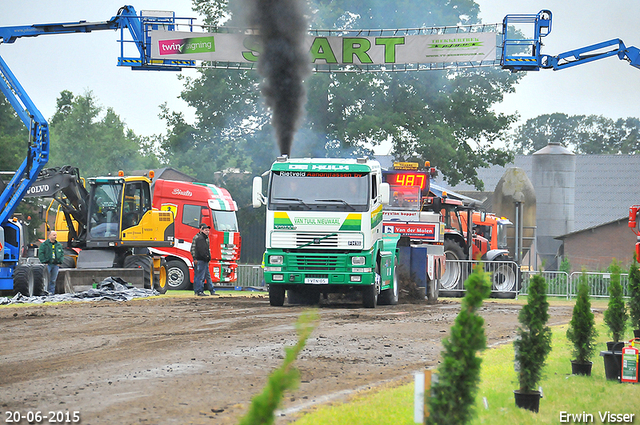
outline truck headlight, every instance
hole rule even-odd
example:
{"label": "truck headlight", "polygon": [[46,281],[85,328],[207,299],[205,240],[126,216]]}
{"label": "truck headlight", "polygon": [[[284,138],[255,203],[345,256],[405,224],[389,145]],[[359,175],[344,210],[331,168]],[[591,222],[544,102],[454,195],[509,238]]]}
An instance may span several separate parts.
{"label": "truck headlight", "polygon": [[272,264],[283,264],[283,256],[281,255],[272,255],[270,256],[269,257],[269,263]]}
{"label": "truck headlight", "polygon": [[365,264],[366,260],[367,259],[363,256],[355,256],[351,258],[351,264],[354,266],[361,266]]}

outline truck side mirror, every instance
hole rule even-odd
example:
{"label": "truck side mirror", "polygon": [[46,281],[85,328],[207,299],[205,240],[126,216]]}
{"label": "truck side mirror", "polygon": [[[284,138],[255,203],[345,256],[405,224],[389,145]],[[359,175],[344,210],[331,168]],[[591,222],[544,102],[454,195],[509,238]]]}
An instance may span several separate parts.
{"label": "truck side mirror", "polygon": [[481,210],[480,215],[481,222],[485,222],[486,220],[486,211],[482,211]]}
{"label": "truck side mirror", "polygon": [[263,204],[264,197],[262,193],[262,177],[258,176],[253,178],[252,195],[252,204],[254,208],[260,208]]}
{"label": "truck side mirror", "polygon": [[390,186],[389,184],[385,182],[380,184],[380,192],[382,199],[382,204],[384,205],[388,205],[390,201]]}

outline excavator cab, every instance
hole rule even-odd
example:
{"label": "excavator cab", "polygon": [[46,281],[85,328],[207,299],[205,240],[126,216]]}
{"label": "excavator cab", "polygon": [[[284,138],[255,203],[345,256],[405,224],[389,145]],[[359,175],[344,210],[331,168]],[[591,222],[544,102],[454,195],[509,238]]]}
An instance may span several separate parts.
{"label": "excavator cab", "polygon": [[173,218],[171,212],[153,210],[150,189],[150,182],[147,177],[137,176],[130,177],[111,177],[88,179],[90,198],[87,227],[87,247],[125,247],[148,246],[151,241],[154,246],[171,246],[173,242]]}

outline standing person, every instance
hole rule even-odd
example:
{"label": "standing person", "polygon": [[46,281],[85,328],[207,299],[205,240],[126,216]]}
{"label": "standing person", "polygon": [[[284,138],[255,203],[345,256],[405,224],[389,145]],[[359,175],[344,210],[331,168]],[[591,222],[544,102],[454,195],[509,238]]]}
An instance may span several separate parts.
{"label": "standing person", "polygon": [[203,223],[200,226],[200,232],[197,233],[193,239],[191,247],[191,253],[194,264],[194,284],[193,284],[195,295],[200,296],[207,296],[204,292],[206,282],[211,295],[215,295],[215,291],[213,287],[209,269],[209,262],[211,258],[209,238],[210,227]]}
{"label": "standing person", "polygon": [[60,265],[63,261],[64,257],[64,250],[62,244],[57,241],[57,232],[54,230],[49,233],[48,239],[40,245],[38,255],[40,262],[48,266],[49,274],[50,277],[48,290],[49,294],[55,294],[56,282]]}

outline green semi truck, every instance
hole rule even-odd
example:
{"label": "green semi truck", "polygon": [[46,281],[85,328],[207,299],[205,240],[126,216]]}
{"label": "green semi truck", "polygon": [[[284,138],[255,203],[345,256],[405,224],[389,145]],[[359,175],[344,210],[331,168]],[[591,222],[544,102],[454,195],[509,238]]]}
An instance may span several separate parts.
{"label": "green semi truck", "polygon": [[397,304],[399,285],[397,274],[399,234],[383,234],[383,206],[389,202],[389,185],[382,182],[382,172],[379,162],[365,158],[351,159],[306,158],[297,160],[283,156],[276,159],[269,172],[267,194],[263,194],[263,177],[255,177],[253,183],[253,206],[257,208],[266,204],[266,249],[263,262],[265,283],[269,286],[269,297],[271,306],[283,306],[287,294],[290,302],[295,299],[317,304],[321,294],[361,291],[364,308],[375,308],[377,304]]}

